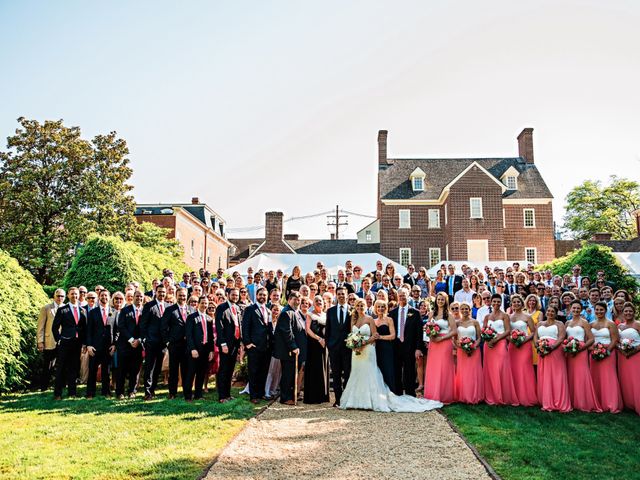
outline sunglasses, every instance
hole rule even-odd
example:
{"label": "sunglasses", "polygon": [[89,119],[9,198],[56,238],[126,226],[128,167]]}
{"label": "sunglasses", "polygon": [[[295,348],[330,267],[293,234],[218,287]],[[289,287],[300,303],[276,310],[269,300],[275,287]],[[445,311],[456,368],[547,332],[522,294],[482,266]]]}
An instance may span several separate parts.
{"label": "sunglasses", "polygon": [[451,310],[459,310],[459,307],[451,307]]}

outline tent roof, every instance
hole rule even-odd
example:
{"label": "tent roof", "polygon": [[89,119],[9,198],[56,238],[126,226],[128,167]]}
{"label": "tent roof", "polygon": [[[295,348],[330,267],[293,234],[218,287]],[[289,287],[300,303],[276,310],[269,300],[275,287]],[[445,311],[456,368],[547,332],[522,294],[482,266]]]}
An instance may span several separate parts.
{"label": "tent roof", "polygon": [[637,278],[640,278],[640,252],[614,252],[613,254],[624,267],[628,269],[629,274]]}

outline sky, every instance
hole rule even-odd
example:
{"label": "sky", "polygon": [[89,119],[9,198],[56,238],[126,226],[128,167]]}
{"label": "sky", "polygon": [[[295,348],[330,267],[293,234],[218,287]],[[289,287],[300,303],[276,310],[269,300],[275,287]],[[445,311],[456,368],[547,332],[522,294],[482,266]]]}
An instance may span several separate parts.
{"label": "sky", "polygon": [[[286,220],[339,208],[365,215],[376,215],[377,131],[389,129],[389,157],[517,157],[517,134],[525,127],[534,127],[534,159],[553,195],[555,221],[561,225],[565,195],[585,179],[606,181],[611,174],[640,180],[640,1],[408,1],[183,1],[42,2],[0,0],[0,146],[16,130],[18,116],[40,120],[64,119],[66,126],[80,126],[85,137],[115,131],[129,143],[135,199],[140,203],[188,203],[193,196],[207,203],[226,220],[230,237],[262,236],[262,230],[237,232],[242,228],[263,225],[265,211],[283,211]],[[329,238],[325,216],[285,223],[285,233],[298,233],[303,238]],[[342,236],[353,238],[371,219],[351,215]]]}

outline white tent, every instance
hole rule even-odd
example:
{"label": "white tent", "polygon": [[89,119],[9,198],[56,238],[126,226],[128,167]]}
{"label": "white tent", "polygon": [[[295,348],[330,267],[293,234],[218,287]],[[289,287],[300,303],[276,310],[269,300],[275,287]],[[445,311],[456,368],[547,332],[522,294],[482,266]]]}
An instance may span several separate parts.
{"label": "white tent", "polygon": [[323,255],[309,254],[281,254],[261,253],[233,267],[228,268],[231,272],[236,271],[245,277],[250,266],[255,273],[258,269],[269,270],[273,270],[282,269],[285,273],[290,274],[294,266],[299,265],[303,275],[316,269],[317,262],[321,261],[331,276],[336,276],[339,269],[343,269],[347,260],[351,260],[354,266],[357,265],[362,266],[364,274],[375,270],[377,261],[380,260],[385,266],[388,262],[393,264],[396,272],[404,275],[407,271],[405,267],[379,254],[373,253],[347,254],[327,254]]}
{"label": "white tent", "polygon": [[640,252],[613,252],[614,255],[618,260],[629,272],[629,274],[638,280],[640,280]]}
{"label": "white tent", "polygon": [[461,261],[444,261],[437,264],[428,270],[428,274],[431,278],[435,278],[436,273],[440,268],[443,263],[447,265],[451,264],[456,267],[456,273],[461,274],[461,265],[467,265],[472,268],[477,268],[484,273],[484,267],[488,266],[493,270],[496,266],[504,270],[508,267],[512,266],[515,261],[520,264],[522,270],[526,270],[527,266],[530,263],[525,260],[514,260],[512,261],[493,261],[483,262]]}

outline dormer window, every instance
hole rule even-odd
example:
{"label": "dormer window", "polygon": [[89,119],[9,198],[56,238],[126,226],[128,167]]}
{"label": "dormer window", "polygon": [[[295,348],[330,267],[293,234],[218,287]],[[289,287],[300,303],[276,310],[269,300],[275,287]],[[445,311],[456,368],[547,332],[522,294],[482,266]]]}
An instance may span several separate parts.
{"label": "dormer window", "polygon": [[414,191],[424,191],[426,174],[422,169],[418,167],[411,174],[409,178],[411,182],[413,192]]}
{"label": "dormer window", "polygon": [[424,181],[422,177],[414,177],[413,180],[413,190],[416,191],[423,191],[424,189]]}
{"label": "dormer window", "polygon": [[504,172],[501,178],[502,183],[507,187],[507,190],[518,190],[518,177],[520,173],[515,167],[511,166]]}
{"label": "dormer window", "polygon": [[505,184],[509,190],[517,190],[517,177],[515,176],[508,176],[507,175]]}

